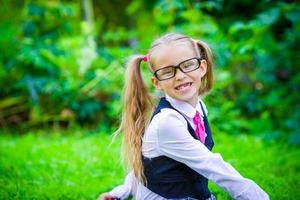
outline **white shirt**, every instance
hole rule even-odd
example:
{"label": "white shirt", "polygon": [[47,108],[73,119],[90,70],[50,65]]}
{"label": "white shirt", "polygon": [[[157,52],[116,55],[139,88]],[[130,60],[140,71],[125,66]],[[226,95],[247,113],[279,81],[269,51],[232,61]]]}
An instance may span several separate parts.
{"label": "white shirt", "polygon": [[[269,199],[268,195],[255,183],[251,180],[243,177],[228,163],[223,160],[220,154],[209,151],[205,145],[198,140],[194,139],[188,131],[186,121],[182,115],[183,114],[195,130],[195,126],[192,120],[197,110],[199,112],[203,121],[203,115],[200,103],[197,103],[196,108],[185,102],[174,99],[166,95],[167,102],[168,100],[174,108],[181,112],[180,114],[172,109],[167,108],[163,109],[157,114],[153,118],[146,130],[143,138],[142,151],[143,156],[151,158],[163,155],[185,164],[203,176],[211,180],[226,191],[228,193],[235,199],[240,200],[246,200],[250,199],[261,200]],[[127,198],[129,194],[133,194],[137,200],[141,200],[145,199],[150,200],[163,200],[166,199],[153,192],[137,181],[132,171],[127,176],[124,184],[113,189],[110,193],[112,195],[123,199]],[[207,116],[207,111],[205,106],[199,97],[199,99],[202,103]]]}

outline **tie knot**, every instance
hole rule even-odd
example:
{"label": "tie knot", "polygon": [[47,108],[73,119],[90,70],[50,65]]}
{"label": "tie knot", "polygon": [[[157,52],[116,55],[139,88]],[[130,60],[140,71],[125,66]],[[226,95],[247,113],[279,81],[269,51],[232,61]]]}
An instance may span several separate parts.
{"label": "tie knot", "polygon": [[201,122],[200,114],[197,110],[196,113],[193,119],[194,123],[198,124],[199,123]]}

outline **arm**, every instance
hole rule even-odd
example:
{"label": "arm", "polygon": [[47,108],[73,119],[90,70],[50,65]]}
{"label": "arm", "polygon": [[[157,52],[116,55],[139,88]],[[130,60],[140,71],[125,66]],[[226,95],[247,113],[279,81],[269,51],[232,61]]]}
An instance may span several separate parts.
{"label": "arm", "polygon": [[231,165],[223,160],[220,154],[210,152],[201,142],[193,138],[188,131],[186,122],[181,115],[174,111],[164,112],[162,117],[158,126],[158,134],[157,132],[159,150],[161,154],[183,163],[185,164],[200,174],[211,180],[221,187],[235,199],[239,200],[246,199],[256,199],[260,200],[269,199],[268,195],[254,182],[241,176]]}
{"label": "arm", "polygon": [[137,186],[137,180],[134,175],[133,171],[129,172],[131,173],[128,173],[125,179],[124,184],[118,186],[113,189],[108,193],[104,193],[100,195],[99,200],[109,200],[120,199],[122,200],[127,198],[131,195],[135,195]]}
{"label": "arm", "polygon": [[102,193],[98,198],[98,200],[115,200],[116,198],[108,193]]}

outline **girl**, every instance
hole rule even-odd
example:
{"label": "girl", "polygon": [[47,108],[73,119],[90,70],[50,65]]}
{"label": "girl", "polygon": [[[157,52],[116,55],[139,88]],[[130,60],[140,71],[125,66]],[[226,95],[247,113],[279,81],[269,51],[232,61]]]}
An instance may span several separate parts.
{"label": "girl", "polygon": [[[211,89],[213,80],[211,51],[205,43],[177,33],[170,33],[159,38],[153,43],[146,56],[140,55],[133,57],[129,62],[127,68],[127,78],[124,96],[124,110],[120,127],[124,132],[124,156],[132,170],[125,179],[125,184],[116,188],[109,193],[101,194],[100,199],[126,198],[133,193],[138,200],[145,199],[200,199],[206,200],[215,198],[208,189],[208,178],[228,192],[235,199],[251,199],[260,200],[269,199],[268,195],[254,182],[241,176],[231,165],[225,162],[219,154],[210,152],[214,144],[207,118],[207,111],[201,97]],[[161,98],[153,113],[151,113],[153,106],[152,99],[142,78],[140,64],[143,60],[149,63],[149,70],[153,74],[152,81],[155,88],[164,92],[165,97]]]}

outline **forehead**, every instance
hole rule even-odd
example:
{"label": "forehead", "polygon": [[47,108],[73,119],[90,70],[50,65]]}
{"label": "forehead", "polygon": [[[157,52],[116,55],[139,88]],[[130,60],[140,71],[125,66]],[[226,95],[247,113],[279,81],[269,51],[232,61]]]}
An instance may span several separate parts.
{"label": "forehead", "polygon": [[189,59],[193,57],[196,57],[196,53],[193,47],[189,44],[185,42],[186,43],[164,44],[163,44],[157,47],[153,52],[151,56],[153,61],[153,66],[154,70],[167,66],[176,65],[185,60]]}

